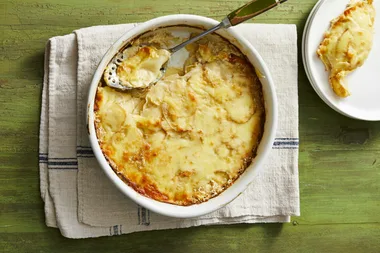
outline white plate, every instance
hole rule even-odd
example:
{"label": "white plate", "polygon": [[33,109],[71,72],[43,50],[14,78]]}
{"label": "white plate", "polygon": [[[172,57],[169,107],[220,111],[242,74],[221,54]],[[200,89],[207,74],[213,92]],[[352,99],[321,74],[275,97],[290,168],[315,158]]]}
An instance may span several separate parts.
{"label": "white plate", "polygon": [[[332,90],[328,81],[328,73],[325,69],[323,64],[317,56],[316,51],[323,38],[324,33],[328,30],[331,20],[341,14],[349,1],[335,0],[321,0],[310,14],[309,20],[305,28],[303,40],[303,54],[305,69],[311,83],[316,92],[321,98],[325,102],[333,109],[342,114],[357,119],[373,121],[380,120],[380,18],[378,14],[375,21],[375,33],[372,50],[367,60],[364,65],[356,70],[347,77],[347,80],[351,96],[344,98],[338,97]],[[377,12],[380,13],[380,0],[375,0],[374,3]]]}

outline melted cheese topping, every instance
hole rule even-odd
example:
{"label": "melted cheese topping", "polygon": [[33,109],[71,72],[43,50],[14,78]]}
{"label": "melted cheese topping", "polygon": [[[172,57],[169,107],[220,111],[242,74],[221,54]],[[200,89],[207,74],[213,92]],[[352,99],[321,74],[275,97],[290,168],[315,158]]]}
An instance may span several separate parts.
{"label": "melted cheese topping", "polygon": [[165,75],[157,84],[144,91],[120,92],[107,86],[99,86],[96,99],[96,128],[101,148],[115,171],[131,186],[137,191],[156,200],[179,205],[189,205],[206,201],[220,193],[234,182],[250,163],[261,138],[265,117],[261,86],[253,68],[239,51],[226,41],[215,35],[211,35],[188,48],[190,55],[184,67],[182,76],[175,71]]}
{"label": "melted cheese topping", "polygon": [[132,88],[143,88],[147,87],[158,79],[161,78],[162,74],[160,70],[163,65],[169,60],[171,53],[165,49],[158,49],[152,46],[130,46],[124,50],[122,54],[115,58],[115,63],[111,63],[105,70],[104,79],[106,83],[111,82],[117,77],[120,85]]}
{"label": "melted cheese topping", "polygon": [[342,15],[332,21],[331,26],[328,32],[326,32],[324,39],[317,51],[318,56],[320,57],[326,68],[330,73],[329,81],[335,93],[341,97],[346,97],[350,95],[345,80],[346,75],[362,65],[367,58],[372,46],[374,25],[375,11],[371,0],[367,0],[359,1],[355,0],[350,2],[347,8]]}

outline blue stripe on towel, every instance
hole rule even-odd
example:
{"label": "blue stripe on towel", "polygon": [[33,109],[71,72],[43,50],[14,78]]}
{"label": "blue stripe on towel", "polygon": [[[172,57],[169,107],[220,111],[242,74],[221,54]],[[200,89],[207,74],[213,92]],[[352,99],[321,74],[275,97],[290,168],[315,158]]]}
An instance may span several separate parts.
{"label": "blue stripe on towel", "polygon": [[138,206],[137,211],[138,218],[137,216],[138,220],[138,225],[141,225],[141,221],[140,210],[140,206]]}
{"label": "blue stripe on towel", "polygon": [[145,207],[138,206],[137,211],[137,213],[138,225],[142,225],[149,226],[150,224],[150,211],[144,208]]}
{"label": "blue stripe on towel", "polygon": [[274,149],[298,149],[298,147],[297,146],[293,147],[278,147],[275,146],[271,148]]}
{"label": "blue stripe on towel", "polygon": [[73,165],[77,166],[78,165],[77,161],[69,161],[71,162],[63,161],[48,161],[48,165],[51,166],[57,165],[58,166],[69,165]]}
{"label": "blue stripe on towel", "polygon": [[66,160],[64,161],[70,160],[74,160],[75,162],[76,158],[49,158],[49,160]]}
{"label": "blue stripe on towel", "polygon": [[91,150],[77,150],[77,155],[93,155],[93,151]]}
{"label": "blue stripe on towel", "polygon": [[299,145],[299,138],[287,137],[285,138],[275,138],[275,142],[273,144],[272,149],[298,149]]}
{"label": "blue stripe on towel", "polygon": [[122,225],[113,225],[115,226],[110,226],[109,229],[110,236],[119,235],[123,234],[122,233]]}
{"label": "blue stripe on towel", "polygon": [[286,138],[274,138],[277,140],[299,140],[299,138],[288,137]]}
{"label": "blue stripe on towel", "polygon": [[141,213],[142,221],[142,225],[146,225],[147,224],[146,215],[146,209],[145,208],[141,208]]}
{"label": "blue stripe on towel", "polygon": [[94,157],[94,155],[91,147],[79,146],[77,148],[77,156],[79,157],[86,158],[90,158]]}
{"label": "blue stripe on towel", "polygon": [[77,158],[76,157],[66,158],[68,157],[63,158],[59,158],[55,157],[54,158],[48,157],[48,154],[46,153],[39,153],[39,163],[42,164],[47,164],[49,169],[54,169],[54,170],[58,169],[67,170],[77,170],[78,168]]}
{"label": "blue stripe on towel", "polygon": [[273,146],[286,146],[284,145],[291,146],[298,146],[299,144],[299,142],[297,141],[275,141],[273,144]]}

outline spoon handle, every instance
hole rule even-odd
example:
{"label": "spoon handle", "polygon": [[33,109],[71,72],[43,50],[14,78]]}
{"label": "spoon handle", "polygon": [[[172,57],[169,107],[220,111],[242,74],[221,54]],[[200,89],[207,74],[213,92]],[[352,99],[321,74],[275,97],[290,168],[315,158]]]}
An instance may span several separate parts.
{"label": "spoon handle", "polygon": [[255,0],[250,2],[239,8],[227,15],[227,17],[232,27],[233,26],[234,26],[263,13],[276,6],[286,1],[287,0]]}
{"label": "spoon handle", "polygon": [[254,0],[241,7],[227,15],[227,17],[223,19],[221,23],[216,26],[211,28],[188,40],[168,50],[172,53],[174,53],[189,44],[194,42],[198,40],[204,36],[217,30],[221,28],[227,28],[231,26],[235,26],[236,25],[260,14],[288,0]]}
{"label": "spoon handle", "polygon": [[172,54],[189,44],[194,42],[198,40],[206,35],[215,31],[223,27],[224,27],[223,22],[222,22],[218,24],[218,25],[211,28],[190,39],[168,50],[172,53]]}

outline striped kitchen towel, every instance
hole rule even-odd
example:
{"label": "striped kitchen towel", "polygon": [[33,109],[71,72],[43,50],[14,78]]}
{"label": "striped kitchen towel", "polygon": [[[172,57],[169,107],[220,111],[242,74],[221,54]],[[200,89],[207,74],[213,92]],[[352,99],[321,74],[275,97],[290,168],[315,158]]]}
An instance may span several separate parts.
{"label": "striped kitchen towel", "polygon": [[215,212],[197,218],[185,219],[170,218],[156,214],[139,206],[119,192],[103,173],[94,157],[87,138],[85,116],[88,89],[94,72],[102,56],[117,38],[137,24],[91,27],[78,30],[71,34],[50,39],[46,47],[45,58],[45,71],[43,88],[40,133],[40,181],[41,195],[45,203],[46,224],[51,227],[57,227],[66,238],[82,238],[115,235],[134,232],[160,229],[179,228],[203,225],[272,222],[290,222],[290,216],[300,215],[298,176],[298,106],[297,83],[297,48],[296,27],[291,25],[242,24],[234,28],[249,40],[263,57],[272,73],[279,104],[279,121],[276,140],[264,168],[245,192],[231,203]]}

